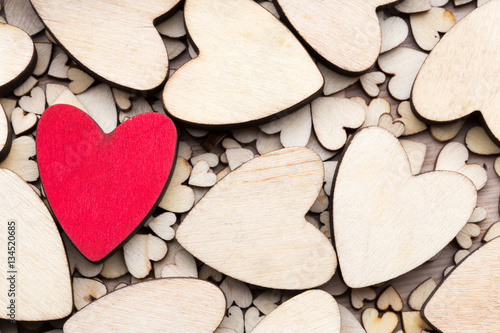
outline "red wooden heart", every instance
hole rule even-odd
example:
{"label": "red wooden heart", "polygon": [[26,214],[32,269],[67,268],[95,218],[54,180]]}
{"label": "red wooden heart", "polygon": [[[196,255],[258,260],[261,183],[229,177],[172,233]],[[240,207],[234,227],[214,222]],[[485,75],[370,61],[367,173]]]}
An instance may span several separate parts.
{"label": "red wooden heart", "polygon": [[39,122],[37,130],[37,156],[42,184],[50,206],[57,220],[73,243],[86,258],[95,262],[104,260],[118,247],[128,239],[144,222],[163,195],[169,177],[173,170],[177,144],[177,131],[172,121],[164,115],[153,113],[141,114],[125,122],[111,133],[105,134],[99,127],[86,113],[72,106],[66,105],[54,105],[44,112]]}

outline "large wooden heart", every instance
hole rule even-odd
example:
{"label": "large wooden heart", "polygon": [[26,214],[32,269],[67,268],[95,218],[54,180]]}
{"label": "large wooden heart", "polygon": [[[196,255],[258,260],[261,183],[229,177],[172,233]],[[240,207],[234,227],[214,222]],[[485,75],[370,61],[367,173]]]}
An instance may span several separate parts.
{"label": "large wooden heart", "polygon": [[158,279],[135,284],[115,291],[101,298],[85,307],[74,315],[64,324],[64,333],[83,333],[92,332],[96,333],[123,332],[133,333],[156,332],[211,333],[215,331],[224,317],[226,306],[226,302],[223,292],[216,286],[208,282],[200,280],[187,278],[172,278],[168,279]]}
{"label": "large wooden heart", "polygon": [[323,184],[323,164],[318,155],[310,149],[297,147],[284,149],[262,155],[246,163],[225,177],[214,186],[189,213],[178,228],[176,236],[180,244],[196,257],[218,271],[245,282],[270,288],[283,289],[306,289],[324,284],[333,276],[337,263],[334,249],[326,237],[303,217],[315,201]]}
{"label": "large wooden heart", "polygon": [[499,328],[500,308],[500,238],[496,238],[474,252],[456,267],[437,288],[424,305],[422,313],[426,320],[441,332],[448,333],[466,333],[470,332],[485,333],[498,332]]}
{"label": "large wooden heart", "polygon": [[343,72],[361,73],[366,71],[372,67],[380,54],[382,40],[380,23],[376,13],[377,7],[390,3],[396,0],[352,0],[348,1],[340,0],[275,0],[282,15],[300,38],[307,43],[314,52],[327,64]]}
{"label": "large wooden heart", "polygon": [[266,316],[250,333],[266,333],[270,332],[277,333],[307,332],[314,333],[341,333],[341,317],[338,304],[334,298],[326,292],[321,290],[309,290],[294,297],[285,302]]}
{"label": "large wooden heart", "polygon": [[128,90],[146,92],[155,90],[166,81],[168,70],[168,57],[166,49],[161,37],[155,27],[153,23],[163,18],[176,7],[180,0],[144,0],[140,2],[133,0],[110,1],[106,0],[94,0],[90,3],[86,0],[30,0],[45,25],[62,47],[66,49],[76,62],[89,70],[93,75],[114,85]]}
{"label": "large wooden heart", "polygon": [[436,171],[414,176],[404,148],[393,134],[380,127],[369,127],[359,131],[349,143],[338,168],[334,184],[333,199],[333,227],[336,247],[341,271],[346,284],[354,289],[381,283],[405,273],[422,264],[435,255],[453,239],[467,222],[476,205],[477,193],[475,186],[469,179],[458,173],[450,171]]}
{"label": "large wooden heart", "polygon": [[14,26],[4,23],[0,23],[0,94],[3,95],[8,93],[26,80],[36,65],[36,56],[34,44],[29,35],[22,30]]}
{"label": "large wooden heart", "polygon": [[279,113],[286,113],[298,108],[316,95],[323,86],[323,78],[315,64],[300,43],[288,29],[268,11],[252,0],[186,0],[184,13],[187,30],[200,52],[198,56],[177,70],[167,83],[163,95],[165,106],[170,115],[190,125],[220,127],[262,121]]}
{"label": "large wooden heart", "polygon": [[50,206],[57,220],[76,247],[90,261],[101,261],[111,254],[116,248],[130,237],[134,231],[140,227],[161,198],[172,170],[176,152],[177,134],[175,126],[169,118],[164,115],[153,113],[142,114],[126,121],[111,133],[106,135],[86,113],[72,106],[66,105],[54,105],[44,112],[37,129],[37,154],[41,180]]}
{"label": "large wooden heart", "polygon": [[28,321],[43,321],[59,319],[67,316],[71,313],[73,306],[69,267],[63,243],[55,223],[45,205],[31,187],[12,171],[0,168],[0,224],[2,229],[0,233],[0,244],[3,248],[0,252],[0,264],[2,268],[0,275],[0,305],[2,309],[0,315],[1,319]]}
{"label": "large wooden heart", "polygon": [[415,109],[420,116],[434,122],[447,122],[462,118],[476,111],[480,112],[493,138],[500,143],[500,117],[497,109],[500,104],[500,82],[498,78],[500,71],[500,32],[500,1],[490,1],[472,12],[456,24],[441,40],[434,48],[426,60],[417,76],[412,93],[412,101]]}

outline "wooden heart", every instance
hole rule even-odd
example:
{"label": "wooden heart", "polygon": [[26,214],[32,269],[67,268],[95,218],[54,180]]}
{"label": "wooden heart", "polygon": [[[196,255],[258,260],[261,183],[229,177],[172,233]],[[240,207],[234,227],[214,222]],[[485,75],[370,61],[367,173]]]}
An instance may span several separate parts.
{"label": "wooden heart", "polygon": [[175,125],[165,115],[150,113],[139,115],[127,121],[110,134],[104,133],[90,117],[82,111],[72,106],[60,104],[48,108],[42,115],[37,130],[37,157],[43,186],[49,203],[56,218],[70,239],[80,252],[88,259],[95,262],[103,260],[132,235],[134,231],[142,225],[163,194],[175,159],[177,136]]}
{"label": "wooden heart", "polygon": [[248,283],[275,289],[304,289],[319,286],[330,280],[336,270],[336,256],[332,246],[326,237],[315,227],[304,219],[304,215],[314,203],[323,185],[323,165],[321,159],[311,149],[296,147],[283,149],[254,158],[223,178],[206,194],[184,219],[177,231],[176,238],[185,249],[203,262],[224,274]]}
{"label": "wooden heart", "polygon": [[498,331],[500,312],[500,238],[496,238],[478,249],[461,262],[446,278],[438,287],[424,305],[421,313],[429,323],[442,332],[452,332],[456,333],[475,332],[482,333]]}
{"label": "wooden heart", "polygon": [[0,58],[0,94],[3,95],[9,93],[20,84],[25,81],[33,70],[36,64],[36,57],[35,48],[33,42],[28,34],[22,30],[14,26],[4,23],[0,23],[0,43],[1,47]]}
{"label": "wooden heart", "polygon": [[9,153],[12,140],[12,131],[6,114],[1,104],[0,105],[0,161],[2,161]]}
{"label": "wooden heart", "polygon": [[177,70],[168,82],[163,93],[164,104],[170,115],[191,125],[221,127],[254,122],[262,122],[280,113],[285,114],[300,107],[318,94],[323,84],[323,78],[313,61],[302,46],[285,26],[269,12],[254,1],[248,0],[186,0],[184,12],[187,30],[200,52],[198,56]]}
{"label": "wooden heart", "polygon": [[310,290],[296,296],[287,301],[274,310],[255,326],[251,333],[265,333],[270,332],[277,333],[281,332],[285,333],[294,332],[327,333],[341,333],[341,319],[339,307],[337,303],[333,297],[325,291],[317,290]]}
{"label": "wooden heart", "polygon": [[333,190],[333,227],[336,247],[341,271],[347,285],[353,288],[360,288],[384,282],[403,274],[422,264],[431,258],[449,243],[468,221],[476,205],[477,195],[475,186],[467,177],[452,171],[436,171],[414,176],[405,150],[396,137],[386,130],[378,127],[368,127],[359,131],[352,139],[348,145],[338,168]]}
{"label": "wooden heart", "polygon": [[73,306],[71,284],[68,263],[63,244],[55,223],[43,202],[30,186],[12,171],[0,168],[0,220],[3,230],[0,234],[0,243],[4,247],[4,251],[0,251],[0,262],[3,268],[0,278],[0,304],[4,310],[0,313],[1,319],[28,321],[44,321],[64,318],[70,314]]}
{"label": "wooden heart", "polygon": [[500,42],[500,35],[495,32],[500,30],[500,1],[490,1],[477,9],[458,22],[441,40],[432,50],[417,76],[412,94],[412,102],[417,113],[423,118],[436,122],[448,122],[462,118],[476,111],[480,112],[487,127],[496,141],[500,143],[500,119],[498,115],[497,108],[500,102],[500,82],[497,77],[500,70],[500,48],[496,47]]}
{"label": "wooden heart", "polygon": [[74,333],[93,332],[97,333],[120,332],[140,333],[145,332],[159,332],[211,333],[215,331],[224,317],[226,306],[224,295],[219,288],[206,281],[188,278],[172,278],[168,279],[159,279],[138,283],[115,291],[91,303],[75,314],[66,322],[63,329],[65,333]]}
{"label": "wooden heart", "polygon": [[302,1],[298,0],[275,0],[281,16],[285,18],[301,39],[306,42],[315,53],[327,64],[344,72],[361,73],[366,71],[372,67],[380,53],[382,41],[380,24],[376,12],[377,7],[391,3],[396,0],[353,0],[349,1],[335,0],[331,1],[315,0]]}
{"label": "wooden heart", "polygon": [[163,19],[176,8],[180,0],[149,0],[141,2],[140,6],[135,0],[116,1],[98,0],[93,1],[91,6],[86,0],[30,0],[45,25],[57,41],[71,56],[76,62],[84,67],[95,77],[127,90],[146,92],[154,91],[165,82],[168,74],[168,55],[164,44],[154,24]]}

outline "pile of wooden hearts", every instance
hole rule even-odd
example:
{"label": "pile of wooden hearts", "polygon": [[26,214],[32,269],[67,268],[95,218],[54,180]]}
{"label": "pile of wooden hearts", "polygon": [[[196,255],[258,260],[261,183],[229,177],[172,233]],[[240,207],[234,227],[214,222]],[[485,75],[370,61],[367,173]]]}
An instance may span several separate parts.
{"label": "pile of wooden hearts", "polygon": [[[0,25],[0,85],[0,216],[4,230],[0,232],[0,304],[7,310],[0,314],[0,332],[24,332],[322,332],[494,332],[500,323],[500,224],[498,214],[498,191],[500,171],[500,156],[500,121],[493,110],[500,102],[499,57],[500,1],[375,0],[319,1],[185,0],[110,1],[60,0],[4,0]],[[487,227],[483,247],[472,241]]]}

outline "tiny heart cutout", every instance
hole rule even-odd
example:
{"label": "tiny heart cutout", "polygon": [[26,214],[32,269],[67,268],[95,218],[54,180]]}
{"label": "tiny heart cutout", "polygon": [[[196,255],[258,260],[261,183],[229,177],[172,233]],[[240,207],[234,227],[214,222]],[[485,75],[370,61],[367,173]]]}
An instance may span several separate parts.
{"label": "tiny heart cutout", "polygon": [[298,40],[280,21],[264,8],[252,0],[187,0],[184,9],[185,22],[189,35],[200,51],[198,56],[177,70],[167,82],[163,95],[163,99],[166,109],[171,116],[191,125],[218,127],[237,126],[246,123],[261,122],[280,113],[285,114],[300,107],[318,94],[323,85],[323,78],[315,64]]}
{"label": "tiny heart cutout", "polygon": [[27,113],[26,115],[24,110],[18,107],[13,110],[11,116],[11,121],[14,132],[14,134],[19,135],[23,134],[33,129],[37,122],[39,118],[33,113]]}
{"label": "tiny heart cutout", "polygon": [[323,185],[324,175],[322,161],[314,151],[306,148],[296,147],[283,149],[257,157],[244,164],[221,179],[199,202],[184,219],[177,230],[176,239],[186,250],[205,263],[220,272],[245,282],[274,289],[304,289],[319,286],[329,281],[336,269],[336,258],[334,249],[324,234],[305,219],[305,215],[314,203]]}
{"label": "tiny heart cutout", "polygon": [[321,97],[312,102],[312,114],[314,130],[319,141],[323,147],[329,150],[337,150],[343,147],[347,139],[347,134],[345,128],[359,128],[365,120],[365,111],[362,105],[352,100],[346,98],[326,97]]}
{"label": "tiny heart cutout", "polygon": [[423,118],[433,122],[448,122],[462,118],[476,111],[480,112],[487,127],[496,141],[500,143],[500,117],[498,117],[498,106],[500,102],[500,82],[497,77],[500,70],[500,50],[498,46],[500,42],[500,34],[496,33],[500,30],[500,1],[489,1],[469,14],[457,23],[441,40],[434,48],[423,65],[416,79],[412,93],[412,102],[417,113]]}
{"label": "tiny heart cutout", "polygon": [[378,127],[368,127],[359,131],[349,143],[338,168],[333,190],[333,228],[341,272],[347,285],[353,288],[360,288],[384,282],[401,275],[424,263],[447,245],[459,232],[469,219],[476,205],[477,193],[475,186],[467,177],[452,171],[436,171],[414,176],[405,150],[397,138],[385,129]]}
{"label": "tiny heart cutout", "polygon": [[4,23],[0,23],[0,48],[2,51],[0,54],[0,94],[4,94],[8,93],[26,80],[36,64],[36,57],[35,48],[33,42],[28,34],[22,30],[14,26]]}
{"label": "tiny heart cutout", "polygon": [[[73,304],[72,299],[70,275],[67,258],[61,238],[56,225],[45,205],[31,187],[12,171],[0,168],[0,220],[3,230],[0,234],[0,242],[4,247],[4,251],[0,251],[0,263],[4,269],[0,283],[0,304],[4,310],[0,314],[1,319],[29,321],[42,321],[60,319],[67,316],[71,313]],[[13,298],[15,301],[13,313],[10,306]],[[16,260],[11,261],[14,255]],[[14,318],[8,315],[13,314]]]}
{"label": "tiny heart cutout", "polygon": [[324,291],[320,290],[311,290],[302,293],[290,299],[282,304],[270,313],[262,320],[259,322],[251,332],[254,333],[266,333],[270,332],[277,333],[302,332],[327,333],[341,333],[341,319],[339,307],[336,301],[331,295]]}
{"label": "tiny heart cutout", "polygon": [[429,323],[441,332],[454,332],[459,333],[474,332],[483,333],[498,332],[500,312],[500,238],[496,238],[478,249],[461,262],[442,282],[427,301],[421,311],[423,316]]}
{"label": "tiny heart cutout", "polygon": [[169,279],[156,279],[131,285],[117,290],[93,302],[73,315],[64,325],[63,329],[65,333],[84,333],[93,332],[97,333],[124,332],[136,333],[143,332],[172,332],[195,333],[211,333],[215,331],[224,317],[226,308],[224,295],[219,288],[208,282],[200,280],[187,278],[173,278]]}
{"label": "tiny heart cutout", "polygon": [[171,120],[164,115],[153,113],[144,114],[131,118],[111,133],[107,134],[102,131],[91,117],[75,107],[67,105],[54,105],[46,110],[41,117],[37,130],[37,154],[42,183],[52,211],[67,235],[80,252],[88,259],[95,262],[103,260],[130,237],[145,221],[164,193],[175,159],[177,139],[177,131]]}
{"label": "tiny heart cutout", "polygon": [[90,6],[87,0],[30,0],[33,6],[47,28],[61,46],[80,64],[86,68],[96,77],[128,90],[147,92],[155,90],[166,80],[168,72],[168,58],[167,51],[161,37],[153,24],[160,20],[177,7],[179,0],[143,0],[139,9],[137,1],[131,0],[116,1],[102,0],[94,0]]}
{"label": "tiny heart cutout", "polygon": [[367,333],[392,332],[395,330],[399,322],[398,316],[393,312],[385,312],[380,318],[379,313],[376,309],[372,308],[368,308],[362,312],[362,322],[365,329]]}
{"label": "tiny heart cutout", "polygon": [[406,100],[410,98],[413,84],[420,69],[427,57],[426,53],[405,47],[401,46],[381,55],[378,59],[378,65],[383,72],[394,75],[390,80],[387,87],[392,97],[399,100]]}
{"label": "tiny heart cutout", "polygon": [[382,41],[380,24],[376,12],[377,7],[392,3],[396,0],[352,0],[348,1],[338,0],[310,0],[306,1],[300,0],[278,0],[274,2],[279,6],[280,14],[288,21],[298,36],[307,43],[317,54],[323,60],[328,64],[345,72],[359,73],[366,71],[372,67],[380,52]]}
{"label": "tiny heart cutout", "polygon": [[410,15],[410,21],[412,32],[416,42],[423,50],[430,51],[440,40],[440,33],[444,33],[451,29],[455,23],[455,18],[453,14],[444,8],[434,7],[427,11]]}

